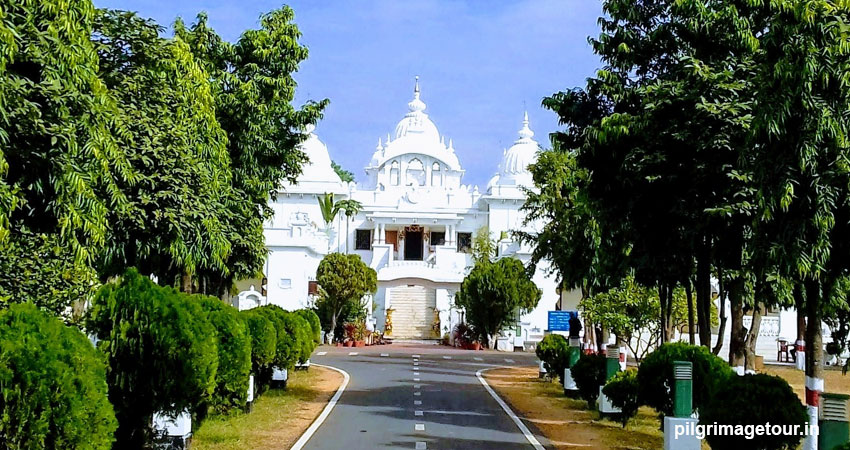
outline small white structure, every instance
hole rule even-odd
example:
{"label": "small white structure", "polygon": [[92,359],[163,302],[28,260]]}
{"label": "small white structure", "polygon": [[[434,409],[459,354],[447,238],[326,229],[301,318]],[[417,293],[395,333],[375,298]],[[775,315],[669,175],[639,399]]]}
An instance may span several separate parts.
{"label": "small white structure", "polygon": [[183,411],[175,417],[158,413],[153,415],[152,422],[153,429],[157,434],[164,435],[172,447],[168,448],[187,448],[189,439],[191,438],[192,431],[191,422],[191,414],[187,411]]}
{"label": "small white structure", "polygon": [[249,289],[238,294],[235,301],[235,305],[239,311],[255,308],[266,305],[268,303],[266,297],[260,292],[255,289],[254,285],[251,285]]}

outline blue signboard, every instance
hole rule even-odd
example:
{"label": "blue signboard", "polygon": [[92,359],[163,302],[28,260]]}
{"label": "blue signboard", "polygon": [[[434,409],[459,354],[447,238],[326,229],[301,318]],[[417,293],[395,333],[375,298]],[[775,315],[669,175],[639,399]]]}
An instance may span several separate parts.
{"label": "blue signboard", "polygon": [[555,331],[569,331],[569,321],[571,317],[578,315],[576,311],[548,311],[548,329],[550,332]]}

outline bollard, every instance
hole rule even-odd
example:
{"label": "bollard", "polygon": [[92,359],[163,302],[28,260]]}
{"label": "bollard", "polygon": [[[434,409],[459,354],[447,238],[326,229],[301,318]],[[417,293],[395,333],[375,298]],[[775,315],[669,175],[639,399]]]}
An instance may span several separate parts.
{"label": "bollard", "polygon": [[684,430],[694,430],[697,423],[697,419],[692,418],[693,408],[693,364],[688,361],[673,361],[673,370],[674,385],[672,390],[673,394],[673,416],[664,417],[664,450],[697,450],[701,449],[701,443],[695,434],[685,434]]}
{"label": "bollard", "polygon": [[[619,348],[617,345],[608,345],[606,355],[606,382],[612,378],[618,372],[620,367]],[[599,410],[602,415],[614,415],[622,412],[620,408],[614,407],[602,391],[603,386],[600,386],[598,399],[599,405]]]}
{"label": "bollard", "polygon": [[693,375],[693,367],[691,362],[687,361],[673,361],[674,379],[674,409],[673,407],[674,416],[679,418],[690,417],[693,411],[692,403]]}
{"label": "bollard", "polygon": [[822,407],[820,409],[818,442],[820,450],[832,450],[850,442],[850,423],[848,417],[850,410],[850,395],[831,393],[822,393],[820,398]]}
{"label": "bollard", "polygon": [[581,345],[580,338],[576,337],[569,337],[569,343],[567,367],[564,370],[564,395],[572,397],[577,397],[579,392],[576,384],[571,374],[571,368],[578,362],[581,353],[580,346]]}
{"label": "bollard", "polygon": [[539,378],[545,378],[547,374],[547,369],[546,371],[545,365],[543,361],[539,361]]}
{"label": "bollard", "polygon": [[249,381],[248,385],[246,402],[245,407],[245,411],[249,413],[252,411],[253,404],[254,398],[254,375],[249,375]]}

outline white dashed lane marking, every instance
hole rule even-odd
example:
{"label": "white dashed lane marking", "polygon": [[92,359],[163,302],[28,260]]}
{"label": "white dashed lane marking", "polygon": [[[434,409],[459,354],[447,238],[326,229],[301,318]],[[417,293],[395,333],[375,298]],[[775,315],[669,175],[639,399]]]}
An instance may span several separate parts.
{"label": "white dashed lane marking", "polygon": [[421,355],[416,354],[411,356],[414,358],[419,358],[420,356]]}
{"label": "white dashed lane marking", "polygon": [[357,356],[358,354],[358,352],[351,352],[350,351],[349,356]]}
{"label": "white dashed lane marking", "polygon": [[323,352],[318,352],[317,355],[319,356],[323,356],[327,354],[327,352],[325,351],[321,351]]}
{"label": "white dashed lane marking", "polygon": [[446,360],[451,359],[453,358],[450,356],[443,356],[443,359],[448,359]]}
{"label": "white dashed lane marking", "polygon": [[419,423],[415,424],[415,431],[425,431],[425,424],[423,423]]}
{"label": "white dashed lane marking", "polygon": [[414,378],[414,381],[418,382],[419,380],[420,382],[420,378]]}
{"label": "white dashed lane marking", "polygon": [[415,400],[414,402],[414,406],[418,406],[422,404],[422,401],[420,400]]}
{"label": "white dashed lane marking", "polygon": [[473,359],[476,361],[483,361],[483,359],[479,357],[474,357]]}
{"label": "white dashed lane marking", "polygon": [[426,442],[418,441],[417,443],[416,441],[415,448],[417,450],[425,450],[427,449]]}
{"label": "white dashed lane marking", "polygon": [[505,362],[508,363],[514,363],[514,360],[512,359],[505,359]]}
{"label": "white dashed lane marking", "polygon": [[419,410],[416,410],[415,412],[415,416],[423,416],[423,411]]}
{"label": "white dashed lane marking", "polygon": [[419,384],[414,384],[414,388],[417,389],[421,388],[421,385]]}
{"label": "white dashed lane marking", "polygon": [[421,392],[417,391],[418,392],[414,392],[414,396],[421,396]]}
{"label": "white dashed lane marking", "polygon": [[383,357],[389,357],[389,354],[387,353],[381,353],[380,356]]}
{"label": "white dashed lane marking", "polygon": [[419,372],[414,372],[414,376],[418,376],[419,374]]}

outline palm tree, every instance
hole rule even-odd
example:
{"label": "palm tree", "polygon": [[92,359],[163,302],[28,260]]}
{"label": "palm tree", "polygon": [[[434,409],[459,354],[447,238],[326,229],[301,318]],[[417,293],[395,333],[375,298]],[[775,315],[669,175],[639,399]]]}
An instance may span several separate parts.
{"label": "palm tree", "polygon": [[326,229],[325,231],[328,236],[328,250],[330,251],[331,244],[330,239],[331,230],[333,221],[338,217],[340,211],[344,211],[346,216],[346,254],[348,251],[348,228],[349,220],[362,210],[362,204],[356,200],[348,199],[335,202],[333,193],[326,193],[318,199],[320,209]]}

